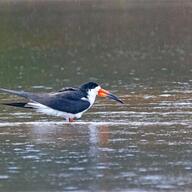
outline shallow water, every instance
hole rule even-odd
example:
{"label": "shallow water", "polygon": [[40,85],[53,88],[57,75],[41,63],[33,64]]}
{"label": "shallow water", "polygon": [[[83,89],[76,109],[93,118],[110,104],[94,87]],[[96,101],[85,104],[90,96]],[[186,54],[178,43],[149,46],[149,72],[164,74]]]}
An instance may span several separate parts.
{"label": "shallow water", "polygon": [[[42,191],[128,191],[132,192],[159,191],[191,191],[192,185],[192,108],[191,51],[192,47],[191,40],[191,4],[187,1],[120,1],[95,1],[28,1],[2,1],[0,7],[1,37],[0,52],[0,85],[7,88],[46,92],[57,90],[64,86],[78,85],[82,82],[91,80],[101,82],[103,86],[119,96],[126,103],[122,105],[106,99],[97,99],[93,108],[83,115],[81,119],[73,123],[67,123],[63,119],[42,115],[32,110],[20,109],[2,105],[0,107],[0,191],[6,192],[11,191]],[[21,100],[16,97],[0,93],[0,103]]]}
{"label": "shallow water", "polygon": [[[73,123],[67,123],[60,119],[44,116],[34,112],[7,107],[2,107],[0,127],[1,157],[1,172],[0,176],[1,188],[7,191],[50,191],[99,191],[103,190],[108,191],[175,191],[190,190],[191,186],[192,168],[191,157],[192,159],[192,141],[191,137],[192,133],[191,125],[192,111],[192,105],[189,100],[192,91],[182,92],[156,93],[148,90],[147,95],[142,93],[137,93],[124,96],[122,95],[125,105],[119,105],[109,101],[99,100],[91,111],[84,115],[82,119]],[[12,98],[10,97],[4,99],[7,100]]]}

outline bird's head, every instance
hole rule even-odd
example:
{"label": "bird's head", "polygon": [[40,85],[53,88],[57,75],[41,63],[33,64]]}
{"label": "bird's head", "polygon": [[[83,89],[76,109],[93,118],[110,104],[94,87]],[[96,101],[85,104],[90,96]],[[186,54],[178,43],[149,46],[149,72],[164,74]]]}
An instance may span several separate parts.
{"label": "bird's head", "polygon": [[94,99],[97,95],[101,97],[107,97],[121,103],[123,103],[120,99],[109,91],[102,88],[101,87],[101,86],[94,82],[89,82],[87,83],[86,83],[80,86],[80,89],[85,92],[87,93],[88,98],[93,98],[94,96]]}

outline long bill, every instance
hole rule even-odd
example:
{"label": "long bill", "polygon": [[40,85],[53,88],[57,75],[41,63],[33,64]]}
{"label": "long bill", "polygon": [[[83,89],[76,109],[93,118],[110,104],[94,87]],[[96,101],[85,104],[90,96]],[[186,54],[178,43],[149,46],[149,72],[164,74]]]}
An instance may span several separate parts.
{"label": "long bill", "polygon": [[101,88],[98,92],[98,96],[103,97],[107,97],[116,101],[123,104],[123,100],[122,102],[118,97],[106,90]]}

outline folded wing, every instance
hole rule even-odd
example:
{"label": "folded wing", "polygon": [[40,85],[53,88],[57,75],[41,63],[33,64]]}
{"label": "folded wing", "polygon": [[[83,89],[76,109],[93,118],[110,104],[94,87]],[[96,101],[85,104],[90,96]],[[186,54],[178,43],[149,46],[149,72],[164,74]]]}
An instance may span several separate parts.
{"label": "folded wing", "polygon": [[80,99],[84,97],[86,97],[76,89],[66,89],[56,93],[35,93],[20,91],[11,90],[7,89],[0,88],[0,92],[1,91],[11,94],[26,98],[30,100],[30,102],[34,102],[39,103],[56,110],[74,114],[81,112],[89,108],[90,104],[88,101]]}

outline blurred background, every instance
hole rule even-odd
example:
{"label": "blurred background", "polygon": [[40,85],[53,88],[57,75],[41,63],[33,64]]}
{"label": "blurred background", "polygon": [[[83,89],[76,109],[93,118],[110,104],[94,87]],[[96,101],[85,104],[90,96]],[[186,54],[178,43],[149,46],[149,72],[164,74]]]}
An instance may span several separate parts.
{"label": "blurred background", "polygon": [[27,88],[59,88],[65,86],[79,85],[81,83],[90,80],[96,81],[105,85],[121,87],[122,91],[131,88],[138,88],[143,85],[148,86],[159,87],[178,84],[183,82],[191,84],[192,67],[191,62],[192,55],[191,51],[192,45],[191,7],[192,5],[190,1],[172,0],[161,1],[145,0],[113,0],[109,1],[105,0],[80,0],[60,1],[32,0],[24,1],[20,0],[16,1],[5,1],[1,0],[0,7],[0,21],[1,25],[0,36],[0,86],[14,88],[20,87]]}

